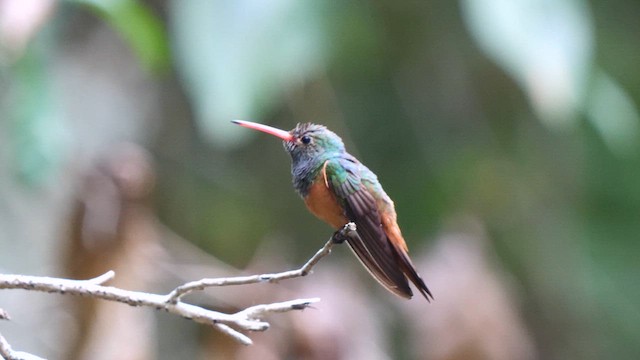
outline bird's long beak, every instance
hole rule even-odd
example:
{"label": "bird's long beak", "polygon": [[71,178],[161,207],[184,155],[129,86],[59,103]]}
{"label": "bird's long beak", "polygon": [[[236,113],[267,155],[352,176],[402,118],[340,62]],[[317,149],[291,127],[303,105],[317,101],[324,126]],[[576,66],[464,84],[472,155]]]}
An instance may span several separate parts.
{"label": "bird's long beak", "polygon": [[276,128],[266,125],[247,121],[241,120],[232,120],[232,122],[241,126],[252,129],[264,132],[275,136],[280,138],[285,141],[293,141],[293,136],[287,131]]}

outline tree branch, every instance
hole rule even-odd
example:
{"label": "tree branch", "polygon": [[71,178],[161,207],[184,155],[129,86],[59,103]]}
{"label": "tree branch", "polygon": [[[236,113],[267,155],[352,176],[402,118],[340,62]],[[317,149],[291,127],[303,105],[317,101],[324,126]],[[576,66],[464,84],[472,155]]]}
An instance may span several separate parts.
{"label": "tree branch", "polygon": [[174,303],[180,300],[182,296],[194,291],[203,290],[208,287],[242,285],[265,282],[275,283],[279,281],[308,275],[312,269],[322,258],[330,253],[332,248],[336,241],[336,236],[349,237],[356,231],[356,227],[354,223],[348,223],[340,230],[333,235],[322,248],[299,269],[277,273],[225,278],[209,278],[187,283],[176,288],[168,296],[167,302]]}
{"label": "tree branch", "polygon": [[[316,302],[320,302],[319,298],[300,299],[268,304],[255,305],[232,314],[228,314],[210,310],[180,301],[182,297],[194,291],[216,286],[240,285],[267,282],[275,283],[279,281],[308,275],[312,269],[322,258],[330,253],[333,245],[346,237],[351,236],[356,230],[355,224],[349,223],[342,229],[336,232],[320,250],[299,269],[275,273],[246,276],[219,278],[209,278],[187,283],[177,287],[168,294],[162,295],[128,290],[102,285],[115,277],[115,272],[110,271],[96,278],[85,280],[74,280],[49,277],[0,274],[0,289],[15,289],[81,296],[118,302],[134,306],[144,306],[162,310],[207,325],[215,327],[244,345],[252,344],[251,339],[240,331],[266,331],[270,324],[260,319],[271,313],[278,313],[304,309]],[[0,355],[8,359],[37,358],[32,355],[14,351],[0,334]]]}
{"label": "tree branch", "polygon": [[0,333],[0,358],[8,360],[44,360],[44,359],[32,354],[27,353],[13,350],[10,345]]}

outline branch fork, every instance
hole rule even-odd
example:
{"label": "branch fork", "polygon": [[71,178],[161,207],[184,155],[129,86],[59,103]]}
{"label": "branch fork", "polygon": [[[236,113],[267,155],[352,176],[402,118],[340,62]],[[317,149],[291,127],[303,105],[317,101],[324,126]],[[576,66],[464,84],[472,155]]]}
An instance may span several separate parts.
{"label": "branch fork", "polygon": [[[276,303],[255,305],[232,314],[221,313],[183,302],[181,298],[190,293],[212,287],[253,284],[266,282],[275,283],[283,280],[305,276],[311,273],[313,267],[324,257],[330,253],[334,244],[342,242],[356,231],[356,224],[348,223],[342,229],[338,230],[324,246],[299,269],[282,272],[245,276],[218,278],[208,278],[186,283],[177,287],[167,294],[163,295],[132,291],[103,285],[115,277],[115,272],[111,271],[92,279],[84,280],[76,280],[48,277],[0,274],[0,289],[16,289],[82,296],[118,302],[134,306],[145,306],[168,312],[197,322],[215,327],[244,345],[252,345],[252,340],[240,331],[265,331],[270,327],[269,323],[261,319],[268,314],[307,309],[312,304],[320,301],[320,298],[297,299]],[[21,359],[28,355],[35,359],[34,355],[14,351],[0,334],[0,356],[9,359]],[[0,320],[8,319],[8,315],[0,309]]]}

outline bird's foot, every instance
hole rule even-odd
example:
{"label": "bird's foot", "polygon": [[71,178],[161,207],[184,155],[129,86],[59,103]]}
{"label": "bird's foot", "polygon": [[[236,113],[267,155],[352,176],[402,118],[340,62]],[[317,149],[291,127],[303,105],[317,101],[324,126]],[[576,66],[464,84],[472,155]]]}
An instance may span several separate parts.
{"label": "bird's foot", "polygon": [[332,240],[334,244],[341,244],[347,239],[345,235],[343,233],[342,229],[340,230],[335,231],[332,237]]}
{"label": "bird's foot", "polygon": [[356,225],[352,222],[350,222],[346,224],[345,223],[344,227],[334,233],[332,237],[332,241],[336,244],[340,244],[349,239],[353,234],[356,230]]}

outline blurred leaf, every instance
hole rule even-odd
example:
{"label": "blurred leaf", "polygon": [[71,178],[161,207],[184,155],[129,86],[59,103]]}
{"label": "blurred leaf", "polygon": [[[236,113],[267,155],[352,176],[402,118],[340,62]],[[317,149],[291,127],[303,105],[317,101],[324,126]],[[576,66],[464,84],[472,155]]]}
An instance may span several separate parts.
{"label": "blurred leaf", "polygon": [[636,107],[633,101],[629,95],[617,82],[605,73],[601,71],[596,71],[594,77],[591,87],[591,92],[589,96],[589,101],[586,102],[586,109],[587,119],[591,122],[601,135],[608,146],[616,155],[627,156],[636,152],[638,148],[640,116]]}
{"label": "blurred leaf", "polygon": [[563,128],[570,124],[581,107],[584,95],[583,90],[586,84],[591,65],[593,44],[591,20],[587,5],[583,0],[461,0],[462,11],[467,27],[480,49],[507,72],[522,87],[540,118],[551,128]]}
{"label": "blurred leaf", "polygon": [[162,22],[145,6],[134,0],[69,0],[67,1],[88,5],[116,29],[133,50],[140,61],[148,70],[156,72],[166,70],[170,60],[168,43]]}
{"label": "blurred leaf", "polygon": [[248,133],[228,125],[230,119],[247,119],[257,121],[294,86],[299,85],[319,71],[325,62],[326,46],[321,18],[317,14],[318,5],[314,2],[290,0],[267,1],[251,0],[225,1],[194,0],[190,1],[173,1],[171,11],[177,65],[194,105],[195,116],[198,124],[211,141],[222,146],[234,143],[237,136],[247,136]]}
{"label": "blurred leaf", "polygon": [[9,0],[0,1],[0,64],[8,60],[8,63],[15,61],[21,57],[32,39],[49,20],[56,7],[57,3],[53,0],[31,1]]}
{"label": "blurred leaf", "polygon": [[46,70],[46,55],[50,41],[49,33],[43,33],[36,41],[27,52],[14,66],[11,80],[13,87],[11,94],[11,105],[9,109],[9,117],[11,121],[11,141],[14,154],[14,166],[19,178],[28,184],[35,185],[41,183],[60,163],[67,149],[68,133],[54,93],[51,88],[49,75]]}

